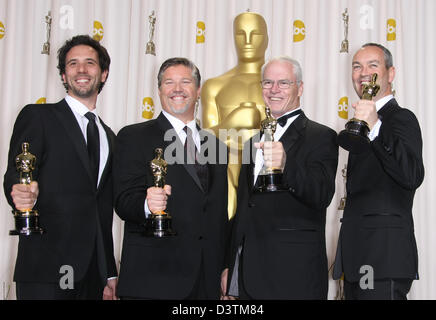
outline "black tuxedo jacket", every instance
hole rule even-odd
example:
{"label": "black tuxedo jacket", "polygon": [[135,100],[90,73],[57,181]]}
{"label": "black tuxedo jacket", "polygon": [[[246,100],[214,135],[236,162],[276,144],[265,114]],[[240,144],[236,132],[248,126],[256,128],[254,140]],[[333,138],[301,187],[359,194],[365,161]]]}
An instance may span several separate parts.
{"label": "black tuxedo jacket", "polygon": [[410,111],[399,106],[395,99],[391,99],[378,113],[382,123],[378,136],[371,144],[370,152],[357,155],[349,154],[347,173],[347,197],[340,234],[333,277],[338,279],[344,271],[346,280],[357,283],[366,271],[359,272],[362,266],[370,266],[374,270],[374,279],[397,278],[405,278],[414,279],[418,277],[417,249],[415,240],[412,213],[413,200],[415,192],[422,182],[424,177],[424,169],[422,157],[422,139],[419,124],[414,114]]}
{"label": "black tuxedo jacket", "polygon": [[64,99],[55,104],[28,105],[23,108],[16,119],[10,144],[7,170],[4,177],[4,191],[10,205],[14,207],[11,196],[12,185],[18,183],[19,175],[15,166],[15,157],[22,152],[22,142],[30,142],[29,152],[36,156],[36,168],[33,174],[33,180],[37,181],[39,186],[39,194],[35,208],[40,216],[40,225],[45,231],[44,235],[20,236],[14,278],[15,282],[58,282],[65,273],[60,273],[60,269],[64,264],[73,267],[75,281],[80,281],[86,272],[93,254],[97,254],[102,282],[106,283],[108,277],[116,276],[117,272],[113,252],[112,226],[113,212],[113,186],[111,170],[115,134],[100,120],[106,132],[109,142],[109,157],[98,187],[94,186],[85,140],[75,117]]}
{"label": "black tuxedo jacket", "polygon": [[[116,212],[125,222],[125,226],[118,291],[119,296],[148,298],[153,299],[184,299],[190,294],[199,275],[202,262],[208,296],[219,298],[220,276],[224,262],[224,254],[228,220],[227,215],[227,164],[208,164],[208,185],[205,191],[201,185],[192,165],[172,163],[171,158],[175,147],[183,153],[183,146],[175,131],[165,142],[164,137],[173,128],[165,116],[161,113],[157,119],[125,127],[117,135],[117,151],[114,164],[115,194]],[[175,237],[161,238],[148,238],[143,236],[145,218],[144,205],[147,189],[155,184],[149,163],[155,156],[155,148],[161,148],[170,155],[165,154],[165,160],[169,163],[165,183],[172,186],[172,193],[168,199],[166,212],[172,217],[172,227],[178,233]],[[207,134],[207,142],[211,153],[213,148],[218,147],[226,156],[227,148],[221,143],[211,134]]]}
{"label": "black tuxedo jacket", "polygon": [[[285,192],[259,193],[253,192],[253,178],[254,162],[242,165],[238,187],[237,211],[234,219],[230,254],[228,260],[230,267],[229,275],[233,274],[233,265],[238,247],[243,243],[241,276],[248,295],[255,299],[327,299],[328,273],[325,238],[326,210],[334,194],[338,154],[335,131],[310,120],[302,113],[289,127],[280,139],[287,155],[283,178],[289,189]],[[254,149],[253,142],[260,139],[258,135],[251,140],[244,147]]]}

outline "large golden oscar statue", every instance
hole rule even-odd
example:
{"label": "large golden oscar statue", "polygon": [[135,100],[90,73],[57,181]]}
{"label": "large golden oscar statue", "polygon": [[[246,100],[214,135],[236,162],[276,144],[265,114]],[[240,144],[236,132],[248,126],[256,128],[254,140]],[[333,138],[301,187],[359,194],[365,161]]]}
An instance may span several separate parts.
{"label": "large golden oscar statue", "polygon": [[[265,54],[268,44],[267,24],[261,15],[250,12],[245,12],[236,17],[233,25],[234,37],[238,60],[237,66],[220,76],[207,80],[203,86],[201,93],[203,127],[212,129],[217,137],[225,141],[230,150],[228,173],[229,192],[228,209],[229,218],[233,217],[236,209],[236,192],[242,159],[242,146],[260,127],[261,120],[266,116],[260,83],[261,77],[260,72],[265,60]],[[236,130],[239,134],[229,134],[225,136],[220,135],[219,129]]]}

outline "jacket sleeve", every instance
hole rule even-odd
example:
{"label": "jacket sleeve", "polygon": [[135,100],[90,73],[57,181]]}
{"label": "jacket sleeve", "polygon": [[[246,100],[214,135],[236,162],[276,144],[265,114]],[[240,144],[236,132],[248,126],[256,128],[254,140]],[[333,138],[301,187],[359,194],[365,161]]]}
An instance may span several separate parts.
{"label": "jacket sleeve", "polygon": [[121,219],[140,225],[144,224],[146,217],[144,207],[146,197],[147,189],[151,184],[150,174],[148,174],[148,165],[144,154],[144,150],[141,150],[141,139],[146,139],[146,137],[142,137],[139,132],[133,125],[120,130],[117,136],[116,141],[113,172],[114,176],[114,186],[115,210]]}
{"label": "jacket sleeve", "polygon": [[22,153],[22,145],[25,141],[29,143],[29,152],[36,156],[35,170],[32,173],[32,180],[37,181],[39,168],[44,163],[44,124],[43,126],[40,110],[37,106],[29,105],[23,108],[18,115],[14,125],[9,148],[7,168],[4,178],[4,192],[9,204],[14,208],[14,206],[11,195],[12,185],[19,183],[19,173],[16,168],[15,161],[16,156]]}
{"label": "jacket sleeve", "polygon": [[371,144],[375,154],[386,172],[396,183],[406,189],[413,190],[419,187],[423,181],[424,177],[424,168],[422,156],[422,145],[423,145],[420,127],[418,121],[413,113],[406,109],[401,109],[393,114],[385,121],[382,120],[382,125],[378,136]]}
{"label": "jacket sleeve", "polygon": [[333,197],[335,190],[335,182],[338,160],[338,146],[336,140],[337,133],[333,130],[325,127],[317,127],[303,143],[303,147],[295,153],[295,149],[292,154],[288,154],[284,171],[284,176],[290,192],[300,200],[309,206],[316,209],[324,209],[328,207]]}

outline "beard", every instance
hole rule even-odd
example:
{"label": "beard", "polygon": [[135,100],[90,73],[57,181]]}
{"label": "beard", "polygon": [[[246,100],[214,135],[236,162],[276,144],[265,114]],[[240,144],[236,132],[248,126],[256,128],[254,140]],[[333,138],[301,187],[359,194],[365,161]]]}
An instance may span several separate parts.
{"label": "beard", "polygon": [[173,113],[178,115],[183,114],[188,111],[191,106],[192,102],[192,99],[187,99],[189,100],[185,102],[187,103],[182,107],[178,106],[177,108],[171,101],[171,96],[166,99],[166,103],[169,108]]}
{"label": "beard", "polygon": [[75,86],[73,81],[69,81],[67,78],[67,82],[64,83],[65,87],[66,87],[68,92],[71,93],[76,96],[82,98],[88,98],[92,96],[96,93],[98,93],[98,91],[101,85],[101,82],[97,81],[94,82],[89,85],[91,86],[85,87],[81,87]]}
{"label": "beard", "polygon": [[174,108],[171,104],[169,106],[171,110],[174,114],[183,114],[189,109],[190,105],[188,102],[183,108],[179,109]]}

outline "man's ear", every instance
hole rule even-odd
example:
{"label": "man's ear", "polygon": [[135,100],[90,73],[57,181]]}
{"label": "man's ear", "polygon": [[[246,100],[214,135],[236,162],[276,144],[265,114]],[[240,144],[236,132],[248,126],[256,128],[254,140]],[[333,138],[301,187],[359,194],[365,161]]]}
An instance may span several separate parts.
{"label": "man's ear", "polygon": [[298,89],[298,96],[301,97],[303,93],[304,89],[304,85],[303,81],[301,81],[299,86]]}
{"label": "man's ear", "polygon": [[389,68],[388,73],[389,75],[388,80],[390,84],[394,81],[396,71],[395,70],[395,66],[394,68],[393,66]]}

